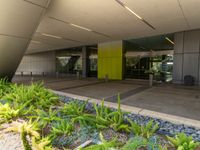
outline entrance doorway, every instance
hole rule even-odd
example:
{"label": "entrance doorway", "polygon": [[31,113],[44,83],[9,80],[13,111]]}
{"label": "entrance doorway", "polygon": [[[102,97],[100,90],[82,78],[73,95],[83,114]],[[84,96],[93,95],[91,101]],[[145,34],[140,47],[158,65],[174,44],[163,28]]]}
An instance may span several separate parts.
{"label": "entrance doorway", "polygon": [[150,37],[125,41],[125,78],[140,79],[148,79],[149,77],[148,72],[153,70],[154,74],[154,79],[160,81],[164,82],[168,82],[172,80],[173,64],[173,54],[174,50],[173,49],[174,45],[173,40],[173,34],[168,34],[170,35],[163,35],[154,37]]}

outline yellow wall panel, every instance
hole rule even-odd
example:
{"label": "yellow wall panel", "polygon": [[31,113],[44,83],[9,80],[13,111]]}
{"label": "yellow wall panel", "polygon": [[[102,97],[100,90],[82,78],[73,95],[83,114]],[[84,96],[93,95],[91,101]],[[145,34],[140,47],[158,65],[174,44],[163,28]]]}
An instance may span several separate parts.
{"label": "yellow wall panel", "polygon": [[105,78],[106,75],[108,75],[108,78],[111,79],[118,80],[122,80],[122,72],[123,50],[122,41],[113,41],[115,42],[104,43],[98,44],[98,78],[101,79]]}

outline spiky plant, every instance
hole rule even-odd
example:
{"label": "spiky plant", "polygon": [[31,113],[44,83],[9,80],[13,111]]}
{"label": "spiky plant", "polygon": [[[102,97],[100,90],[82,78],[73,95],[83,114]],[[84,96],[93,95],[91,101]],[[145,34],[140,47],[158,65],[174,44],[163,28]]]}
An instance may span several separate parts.
{"label": "spiky plant", "polygon": [[15,84],[11,86],[12,92],[5,94],[5,96],[1,99],[8,101],[8,102],[13,104],[14,108],[17,108],[23,104],[26,104],[25,107],[34,107],[34,109],[48,109],[53,105],[55,105],[58,101],[58,96],[57,96],[53,93],[45,88],[44,88],[43,84],[39,83],[35,83],[29,86],[23,85],[17,85]]}
{"label": "spiky plant", "polygon": [[57,111],[56,111],[51,108],[48,108],[50,109],[46,112],[47,111],[37,109],[35,112],[36,113],[28,118],[35,119],[36,119],[38,123],[38,124],[42,129],[46,127],[46,126],[54,121],[58,121],[61,120],[57,115]]}
{"label": "spiky plant", "polygon": [[60,113],[64,116],[70,117],[73,123],[79,123],[81,127],[88,126],[88,125],[95,126],[95,116],[92,114],[87,113],[85,109],[85,107],[87,103],[87,101],[83,103],[80,103],[76,100],[73,101],[69,103],[64,105],[63,109],[61,109]]}
{"label": "spiky plant", "polygon": [[66,136],[71,134],[71,133],[74,129],[74,127],[72,123],[71,124],[70,120],[63,119],[65,120],[58,121],[52,124],[52,128],[51,133],[53,136],[62,135],[66,135]]}
{"label": "spiky plant", "polygon": [[122,150],[137,150],[137,149],[142,147],[146,147],[147,143],[147,139],[142,138],[144,137],[139,137],[137,136],[135,137],[130,139],[122,148]]}
{"label": "spiky plant", "polygon": [[111,123],[109,119],[109,115],[111,112],[111,110],[107,107],[104,106],[104,100],[102,100],[102,102],[100,106],[98,107],[96,103],[93,104],[94,107],[96,112],[96,125],[98,129],[102,129],[109,128],[109,127]]}
{"label": "spiky plant", "polygon": [[80,149],[83,150],[109,150],[113,148],[116,148],[122,144],[120,143],[118,143],[116,138],[114,138],[114,139],[110,141],[106,141],[103,137],[102,133],[101,132],[99,136],[100,136],[101,143],[99,144],[89,146],[85,148]]}
{"label": "spiky plant", "polygon": [[167,137],[170,142],[170,144],[176,148],[178,150],[195,150],[200,144],[200,143],[194,141],[192,137],[190,136],[188,136],[184,133],[181,133],[177,134],[174,138],[167,136],[169,137]]}
{"label": "spiky plant", "polygon": [[9,122],[13,119],[18,117],[20,113],[19,114],[20,110],[18,109],[16,110],[10,107],[11,106],[7,103],[5,104],[1,104],[0,102],[0,124],[5,122]]}
{"label": "spiky plant", "polygon": [[7,78],[0,78],[0,99],[6,94],[10,92],[11,92],[11,84],[8,82]]}
{"label": "spiky plant", "polygon": [[34,137],[32,139],[32,149],[35,150],[52,150],[51,141],[49,137],[47,137],[40,139],[39,140]]}
{"label": "spiky plant", "polygon": [[141,136],[148,139],[149,138],[154,135],[156,131],[157,131],[159,127],[157,123],[156,125],[153,120],[149,121],[146,125],[140,125],[136,123],[129,119],[128,121],[129,121],[131,125],[130,130],[135,136]]}
{"label": "spiky plant", "polygon": [[125,114],[121,111],[121,106],[120,102],[121,104],[120,100],[120,96],[118,93],[118,107],[117,111],[111,112],[112,113],[108,114],[108,117],[111,123],[110,126],[112,128],[116,131],[124,131],[129,132],[129,128],[128,123],[127,125],[124,121],[123,115]]}
{"label": "spiky plant", "polygon": [[87,101],[82,103],[78,102],[80,101],[75,100],[70,102],[69,103],[64,105],[64,106],[61,110],[61,114],[71,116],[71,117],[78,116],[84,113],[85,113],[85,107],[87,103]]}
{"label": "spiky plant", "polygon": [[20,133],[22,142],[25,150],[32,150],[31,146],[30,145],[28,139],[27,141],[27,136],[31,137],[29,138],[35,137],[33,138],[39,139],[40,137],[39,133],[37,131],[39,130],[36,122],[28,121],[30,122],[13,122],[11,126],[6,129],[7,132],[12,132],[10,131]]}

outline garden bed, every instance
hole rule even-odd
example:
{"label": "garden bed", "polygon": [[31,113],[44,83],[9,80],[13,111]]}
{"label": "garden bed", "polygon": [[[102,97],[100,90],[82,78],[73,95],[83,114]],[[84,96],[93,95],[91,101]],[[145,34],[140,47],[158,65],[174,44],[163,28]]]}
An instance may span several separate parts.
{"label": "garden bed", "polygon": [[0,82],[0,106],[0,122],[1,126],[0,131],[0,149],[38,150],[63,149],[74,149],[97,150],[121,149],[124,150],[168,150],[178,149],[183,150],[195,150],[199,148],[200,134],[200,130],[195,128],[182,125],[173,124],[173,123],[159,119],[126,112],[123,112],[120,107],[120,97],[118,97],[118,107],[117,109],[105,107],[103,100],[101,105],[95,104],[57,95],[50,91],[44,88],[42,84],[33,84],[30,86],[11,84],[2,79]]}

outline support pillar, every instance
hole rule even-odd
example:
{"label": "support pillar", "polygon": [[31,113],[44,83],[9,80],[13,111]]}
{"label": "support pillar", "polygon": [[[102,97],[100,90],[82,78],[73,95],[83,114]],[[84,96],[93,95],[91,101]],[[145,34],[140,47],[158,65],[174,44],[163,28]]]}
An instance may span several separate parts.
{"label": "support pillar", "polygon": [[173,82],[176,83],[184,83],[184,76],[189,75],[193,76],[195,79],[195,83],[200,85],[200,30],[190,30],[192,31],[187,31],[176,33],[174,39],[175,39],[174,44],[175,42],[174,51],[174,58],[173,77]]}
{"label": "support pillar", "polygon": [[82,47],[82,77],[84,78],[88,77],[89,67],[89,52],[86,46]]}
{"label": "support pillar", "polygon": [[114,41],[112,42],[102,43],[98,44],[98,79],[103,79],[107,78],[113,80],[122,80],[123,78],[123,66],[124,68],[123,61],[123,41]]}

